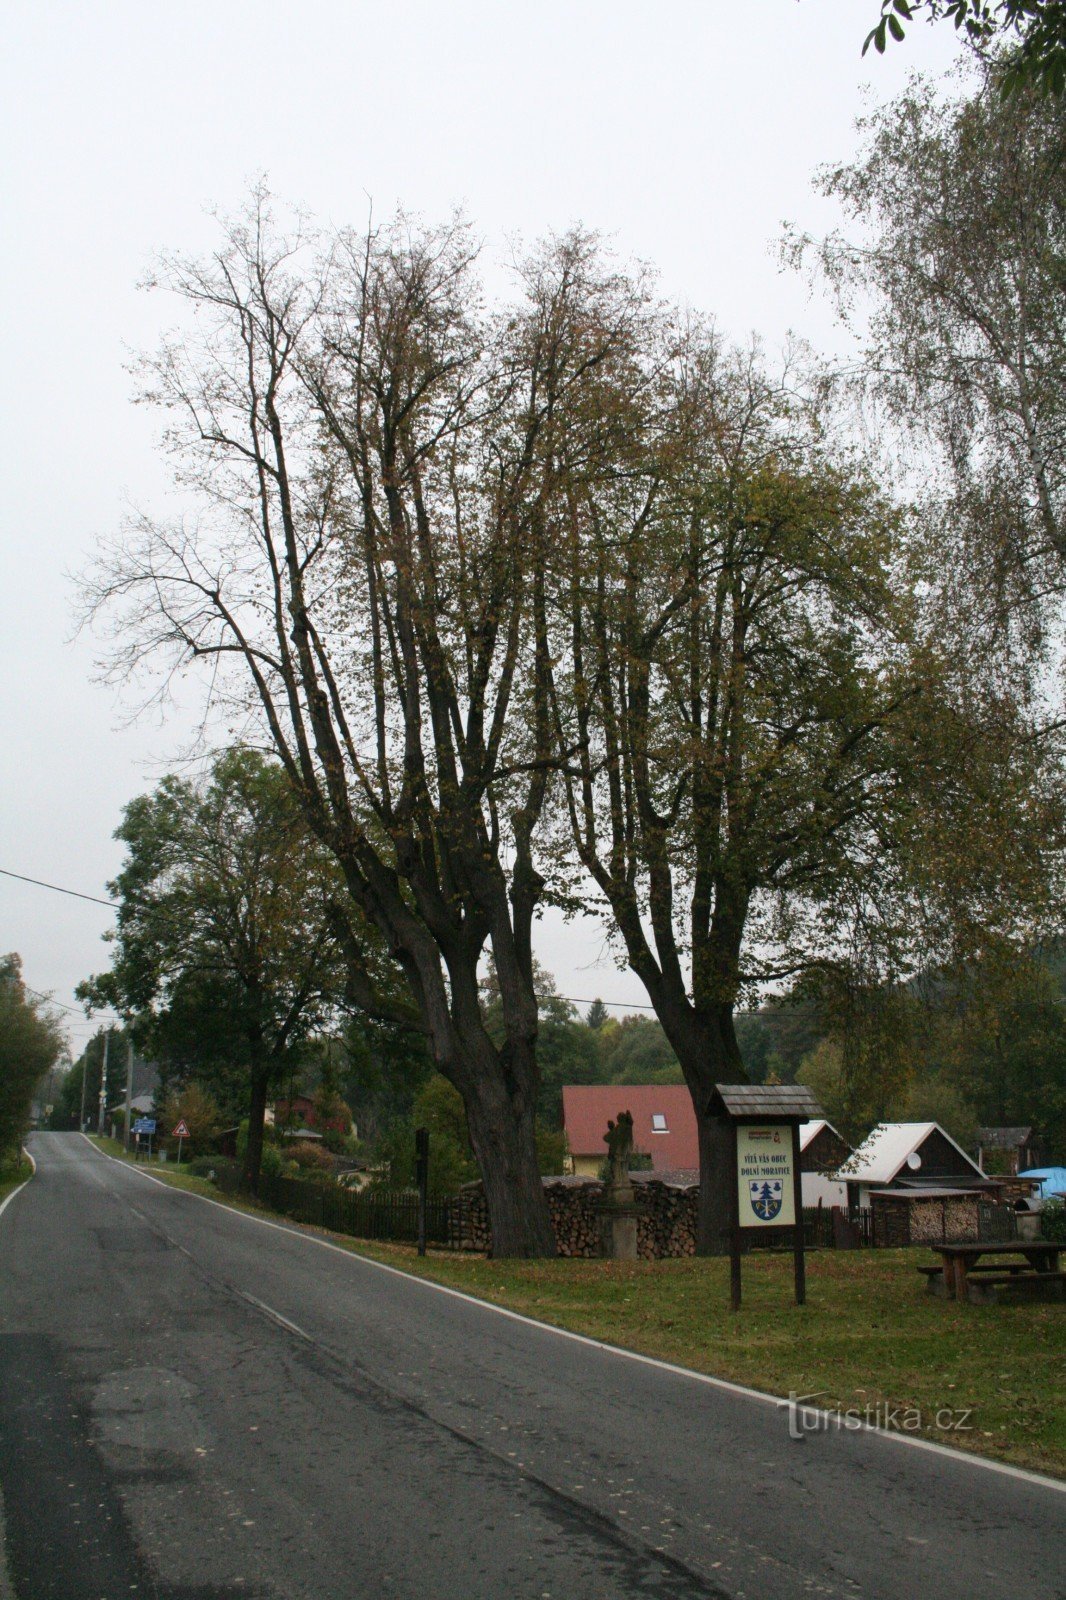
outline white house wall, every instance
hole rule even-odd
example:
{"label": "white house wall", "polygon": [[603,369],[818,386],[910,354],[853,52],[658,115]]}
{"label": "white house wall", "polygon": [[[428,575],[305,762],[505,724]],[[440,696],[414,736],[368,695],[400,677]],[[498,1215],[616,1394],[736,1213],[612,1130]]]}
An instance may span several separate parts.
{"label": "white house wall", "polygon": [[816,1206],[821,1202],[824,1207],[847,1207],[847,1187],[845,1183],[825,1174],[817,1172],[802,1172],[802,1205],[807,1206]]}

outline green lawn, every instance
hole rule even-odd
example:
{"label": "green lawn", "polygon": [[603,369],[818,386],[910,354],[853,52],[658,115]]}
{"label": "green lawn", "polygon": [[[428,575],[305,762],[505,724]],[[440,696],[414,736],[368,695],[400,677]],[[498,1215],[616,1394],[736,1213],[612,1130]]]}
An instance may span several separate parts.
{"label": "green lawn", "polygon": [[[808,1253],[808,1305],[792,1303],[791,1257],[760,1253],[744,1261],[744,1305],[736,1317],[729,1312],[727,1261],[690,1259],[632,1263],[568,1260],[517,1262],[435,1253],[420,1261],[411,1247],[336,1239],[356,1252],[597,1339],[778,1395],[823,1392],[822,1405],[867,1410],[879,1421],[886,1405],[897,1409],[901,1426],[910,1407],[922,1412],[923,1436],[1066,1478],[1066,1305],[973,1306],[943,1301],[928,1295],[915,1266],[934,1262],[933,1254],[919,1250]],[[970,1411],[965,1431],[937,1429],[936,1413]],[[210,1183],[177,1175],[165,1165],[158,1172],[183,1187],[214,1194]]]}
{"label": "green lawn", "polygon": [[[823,1405],[870,1410],[871,1420],[882,1421],[885,1407],[920,1409],[924,1436],[1066,1478],[1066,1304],[973,1307],[929,1296],[915,1267],[936,1258],[919,1250],[808,1253],[807,1305],[800,1309],[792,1301],[791,1258],[764,1253],[744,1259],[744,1305],[735,1317],[729,1310],[727,1261],[690,1259],[632,1263],[580,1261],[499,1262],[439,1255],[420,1262],[410,1248],[359,1243],[358,1251],[555,1325],[774,1394],[824,1392]],[[971,1410],[966,1431],[937,1429],[937,1412]]]}
{"label": "green lawn", "polygon": [[0,1203],[4,1200],[11,1192],[32,1175],[33,1167],[24,1155],[20,1166],[13,1155],[0,1160]]}

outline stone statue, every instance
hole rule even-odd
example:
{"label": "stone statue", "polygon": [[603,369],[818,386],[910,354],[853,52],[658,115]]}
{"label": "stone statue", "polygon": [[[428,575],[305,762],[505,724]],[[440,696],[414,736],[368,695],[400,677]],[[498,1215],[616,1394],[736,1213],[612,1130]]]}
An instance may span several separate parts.
{"label": "stone statue", "polygon": [[633,1146],[633,1117],[628,1110],[620,1113],[617,1121],[609,1120],[607,1133],[603,1136],[608,1148],[608,1158],[610,1165],[610,1182],[613,1187],[629,1186],[629,1160]]}

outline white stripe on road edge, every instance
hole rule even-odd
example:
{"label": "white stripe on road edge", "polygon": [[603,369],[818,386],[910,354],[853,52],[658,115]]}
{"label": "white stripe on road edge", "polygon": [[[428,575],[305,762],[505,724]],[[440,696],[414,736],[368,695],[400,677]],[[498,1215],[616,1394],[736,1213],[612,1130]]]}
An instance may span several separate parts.
{"label": "white stripe on road edge", "polygon": [[[83,1134],[92,1151],[172,1193],[196,1199],[225,1211],[229,1215],[304,1240],[360,1264],[398,1277],[408,1284],[414,1284],[467,1303],[548,1334],[782,1410],[798,1403],[636,1352],[567,1329],[554,1326],[465,1292],[372,1259],[310,1233],[298,1224],[275,1222],[203,1195],[171,1185],[164,1180],[102,1150]],[[1066,1494],[1066,1482],[934,1442],[863,1422],[853,1431],[942,1456],[962,1466],[978,1468]],[[826,1426],[819,1431],[828,1431],[836,1414],[803,1404],[800,1408],[805,1416],[817,1416]],[[278,1320],[277,1312],[253,1302]],[[288,1324],[305,1339],[308,1335]]]}
{"label": "white stripe on road edge", "polygon": [[247,1302],[285,1330],[295,1335],[310,1344],[316,1343],[311,1336],[283,1315],[254,1296],[233,1286],[234,1292],[243,1300]]}
{"label": "white stripe on road edge", "polygon": [[23,1147],[23,1151],[31,1165],[31,1173],[17,1185],[15,1189],[0,1202],[0,1215],[2,1215],[5,1209],[36,1173],[36,1163],[29,1151]]}

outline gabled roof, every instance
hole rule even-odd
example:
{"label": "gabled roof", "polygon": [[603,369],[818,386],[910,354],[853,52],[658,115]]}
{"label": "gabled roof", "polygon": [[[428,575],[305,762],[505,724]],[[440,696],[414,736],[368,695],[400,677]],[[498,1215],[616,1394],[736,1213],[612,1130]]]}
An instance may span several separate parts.
{"label": "gabled roof", "polygon": [[811,1119],[820,1116],[821,1108],[813,1091],[804,1085],[796,1084],[716,1084],[712,1102],[712,1110],[720,1104],[731,1116],[753,1116],[770,1118],[774,1115],[791,1118]]}
{"label": "gabled roof", "polygon": [[[155,1099],[154,1093],[142,1093],[133,1095],[130,1102],[132,1112],[141,1115],[146,1115],[151,1113],[154,1107]],[[122,1095],[106,1108],[109,1114],[125,1110],[125,1094],[123,1090]]]}
{"label": "gabled roof", "polygon": [[978,1177],[984,1176],[978,1166],[936,1122],[878,1124],[866,1139],[840,1167],[837,1176],[848,1181],[878,1184],[890,1184],[904,1167],[908,1159],[935,1130],[946,1139]]}
{"label": "gabled roof", "polygon": [[[655,1173],[699,1168],[698,1136],[695,1113],[688,1087],[684,1085],[615,1085],[567,1086],[563,1087],[563,1120],[571,1155],[607,1159],[606,1135],[608,1120],[616,1120],[620,1112],[630,1111],[634,1124],[634,1149],[650,1154]],[[654,1115],[665,1117],[666,1131],[655,1131],[652,1120]]]}
{"label": "gabled roof", "polygon": [[848,1143],[834,1126],[825,1119],[814,1119],[799,1124],[799,1141],[801,1154],[810,1145],[822,1130],[826,1129],[846,1146]]}
{"label": "gabled roof", "polygon": [[1022,1146],[1028,1142],[1032,1134],[1032,1126],[1025,1127],[994,1127],[977,1129],[977,1142],[982,1147],[1002,1149],[1010,1149]]}

